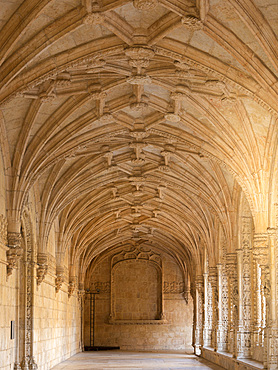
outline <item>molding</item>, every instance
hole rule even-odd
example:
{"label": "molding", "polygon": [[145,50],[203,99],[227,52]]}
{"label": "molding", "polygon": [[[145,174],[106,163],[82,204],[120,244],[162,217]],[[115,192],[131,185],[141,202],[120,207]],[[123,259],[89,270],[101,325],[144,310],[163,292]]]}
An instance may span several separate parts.
{"label": "molding", "polygon": [[109,318],[109,324],[114,325],[159,325],[168,324],[168,322],[166,319],[150,320],[123,320]]}

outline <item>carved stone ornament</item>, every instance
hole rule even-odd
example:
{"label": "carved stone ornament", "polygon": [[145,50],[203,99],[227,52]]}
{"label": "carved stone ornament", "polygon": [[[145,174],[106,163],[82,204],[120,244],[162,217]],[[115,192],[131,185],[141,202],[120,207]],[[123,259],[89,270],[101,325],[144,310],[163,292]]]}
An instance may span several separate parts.
{"label": "carved stone ornament", "polygon": [[77,295],[78,293],[78,300],[79,304],[81,304],[83,299],[85,295],[85,290],[84,289],[82,290],[78,290]]}
{"label": "carved stone ornament", "polygon": [[13,269],[17,268],[16,267],[17,261],[21,258],[23,253],[23,249],[20,247],[11,247],[7,252],[7,259],[8,263],[7,268],[7,274],[9,277],[12,273]]}
{"label": "carved stone ornament", "polygon": [[149,60],[153,58],[155,54],[154,50],[148,47],[140,46],[136,47],[130,47],[126,49],[125,48],[125,53],[130,59],[135,60]]}
{"label": "carved stone ornament", "polygon": [[174,122],[175,123],[180,121],[180,116],[178,114],[172,113],[168,113],[164,115],[164,118],[169,121],[172,122]]}
{"label": "carved stone ornament", "polygon": [[235,97],[232,97],[226,96],[222,98],[221,99],[221,104],[226,107],[233,107],[236,103],[237,101]]}
{"label": "carved stone ornament", "polygon": [[70,298],[73,294],[76,288],[76,278],[74,278],[70,279],[70,280],[68,288],[68,297]]}
{"label": "carved stone ornament", "polygon": [[12,273],[13,269],[15,269],[17,264],[17,261],[22,257],[23,253],[23,249],[21,246],[21,234],[19,233],[13,232],[9,232],[8,235],[8,246],[9,248],[7,252],[7,263],[8,261],[7,270],[7,274],[9,277]]}
{"label": "carved stone ornament", "polygon": [[146,85],[144,84],[150,85],[152,82],[152,80],[150,76],[144,75],[136,75],[127,78],[127,82],[131,84],[132,85]]}
{"label": "carved stone ornament", "polygon": [[5,246],[7,243],[7,220],[1,213],[0,216],[0,242],[2,242]]}
{"label": "carved stone ornament", "polygon": [[32,357],[28,356],[26,356],[21,362],[19,369],[24,369],[37,370],[38,368],[37,364],[36,364],[33,355]]}
{"label": "carved stone ornament", "polygon": [[103,23],[105,17],[104,14],[103,14],[99,12],[94,12],[86,15],[83,21],[84,24],[94,25],[98,25]]}
{"label": "carved stone ornament", "polygon": [[37,285],[39,286],[41,284],[45,277],[47,273],[48,269],[48,255],[43,253],[39,253],[37,259],[37,265],[38,263],[37,272]]}
{"label": "carved stone ornament", "polygon": [[191,30],[201,30],[203,28],[203,24],[201,20],[193,16],[187,16],[182,18],[182,23],[185,27],[190,29]]}
{"label": "carved stone ornament", "polygon": [[153,9],[157,6],[158,2],[158,0],[133,0],[133,5],[136,9],[141,10],[149,10]]}
{"label": "carved stone ornament", "polygon": [[55,281],[55,288],[57,294],[61,288],[64,281],[64,273],[61,271],[57,272],[57,273]]}

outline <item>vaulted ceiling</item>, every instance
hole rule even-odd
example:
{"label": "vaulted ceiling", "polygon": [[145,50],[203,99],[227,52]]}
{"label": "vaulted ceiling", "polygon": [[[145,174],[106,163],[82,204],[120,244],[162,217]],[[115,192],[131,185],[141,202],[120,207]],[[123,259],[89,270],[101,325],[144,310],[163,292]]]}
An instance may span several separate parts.
{"label": "vaulted ceiling", "polygon": [[264,228],[272,221],[271,206],[276,199],[278,77],[278,5],[277,0],[107,0],[16,0],[0,0],[0,100],[1,142],[7,181],[9,218],[18,222],[29,191],[34,186],[38,195],[40,248],[44,249],[53,223],[58,224],[59,234],[58,243],[61,261],[66,248],[70,249],[71,264],[79,263],[82,271],[86,271],[93,258],[109,248],[130,243],[156,247],[166,250],[191,269],[202,261],[203,245],[212,251],[211,258],[217,260],[217,244],[224,241],[231,245],[236,231],[236,215],[242,193],[247,198],[257,228]]}

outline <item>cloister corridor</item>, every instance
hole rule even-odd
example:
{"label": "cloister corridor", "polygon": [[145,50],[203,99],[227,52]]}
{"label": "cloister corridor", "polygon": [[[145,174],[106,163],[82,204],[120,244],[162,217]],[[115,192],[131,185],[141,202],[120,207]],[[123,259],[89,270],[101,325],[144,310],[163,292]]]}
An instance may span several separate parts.
{"label": "cloister corridor", "polygon": [[31,370],[109,368],[197,369],[258,370],[278,370],[278,0],[0,0],[0,370]]}

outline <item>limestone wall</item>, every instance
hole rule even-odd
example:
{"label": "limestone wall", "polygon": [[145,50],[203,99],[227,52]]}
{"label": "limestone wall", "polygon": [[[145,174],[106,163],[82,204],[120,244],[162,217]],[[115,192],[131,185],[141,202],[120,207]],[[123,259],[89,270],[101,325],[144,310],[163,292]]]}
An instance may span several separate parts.
{"label": "limestone wall", "polygon": [[16,285],[16,274],[10,276],[7,281],[7,270],[6,265],[4,262],[6,259],[6,251],[0,247],[0,295],[1,299],[0,306],[0,333],[1,331],[0,340],[0,369],[10,370],[12,365],[15,360],[15,353],[16,339],[10,339],[11,327],[11,321],[16,321],[17,292]]}
{"label": "limestone wall", "polygon": [[75,295],[69,298],[65,283],[63,287],[58,293],[55,294],[54,277],[47,275],[44,281],[36,291],[35,296],[34,325],[34,347],[35,359],[40,370],[47,370],[76,353],[80,351],[80,311],[77,296]]}
{"label": "limestone wall", "polygon": [[55,252],[56,242],[54,225],[50,233],[48,241],[48,268],[46,276],[42,283],[38,287],[35,283],[34,302],[34,352],[36,362],[40,370],[47,370],[80,351],[81,346],[80,339],[81,312],[76,292],[76,290],[70,298],[68,294],[68,266],[65,266],[64,282],[57,293],[55,281],[56,277],[56,263]]}
{"label": "limestone wall", "polygon": [[[142,261],[135,260],[121,262],[114,275],[112,271],[112,285],[110,280],[111,276],[111,257],[105,258],[94,270],[91,283],[91,291],[97,294],[86,294],[85,307],[85,345],[106,346],[118,346],[125,350],[183,350],[190,346],[192,341],[192,317],[193,307],[191,297],[186,301],[184,292],[186,289],[181,272],[174,259],[164,254],[162,258],[163,272],[161,278],[150,266],[146,260]],[[160,308],[162,308],[163,318],[159,317]],[[111,320],[111,310],[114,317]],[[115,283],[115,291],[112,290]],[[148,279],[151,275],[152,280]],[[162,302],[159,301],[162,296]]]}

